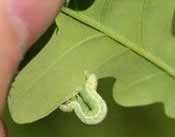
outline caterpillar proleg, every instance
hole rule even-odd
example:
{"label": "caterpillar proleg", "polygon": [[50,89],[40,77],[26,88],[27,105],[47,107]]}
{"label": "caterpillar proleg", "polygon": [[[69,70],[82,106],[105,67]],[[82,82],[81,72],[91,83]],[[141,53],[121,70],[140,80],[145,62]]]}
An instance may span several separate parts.
{"label": "caterpillar proleg", "polygon": [[67,7],[69,4],[70,0],[65,0],[65,4],[63,4]]}

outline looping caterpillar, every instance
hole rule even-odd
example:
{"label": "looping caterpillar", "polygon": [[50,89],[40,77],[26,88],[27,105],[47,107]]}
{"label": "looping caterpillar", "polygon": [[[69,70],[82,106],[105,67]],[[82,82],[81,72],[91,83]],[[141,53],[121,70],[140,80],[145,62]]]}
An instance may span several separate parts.
{"label": "looping caterpillar", "polygon": [[79,92],[79,94],[70,99],[60,106],[59,107],[62,111],[66,112],[70,112],[74,111],[78,118],[84,123],[90,125],[95,125],[103,121],[107,114],[107,106],[105,102],[102,98],[97,92],[97,79],[95,74],[90,74],[86,73],[86,77],[87,77],[84,87],[77,89]]}

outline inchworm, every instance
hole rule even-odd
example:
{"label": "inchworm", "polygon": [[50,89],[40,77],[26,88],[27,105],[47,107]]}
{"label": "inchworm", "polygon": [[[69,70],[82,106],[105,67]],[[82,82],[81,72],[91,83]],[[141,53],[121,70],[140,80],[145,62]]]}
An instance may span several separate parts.
{"label": "inchworm", "polygon": [[74,111],[75,113],[82,122],[89,125],[94,125],[99,123],[103,121],[107,114],[107,106],[105,102],[102,98],[97,92],[97,79],[95,74],[89,74],[91,75],[85,74],[87,75],[87,79],[85,84],[84,87],[77,89],[79,92],[80,93],[67,101],[59,107],[62,111],[66,112],[70,112]]}

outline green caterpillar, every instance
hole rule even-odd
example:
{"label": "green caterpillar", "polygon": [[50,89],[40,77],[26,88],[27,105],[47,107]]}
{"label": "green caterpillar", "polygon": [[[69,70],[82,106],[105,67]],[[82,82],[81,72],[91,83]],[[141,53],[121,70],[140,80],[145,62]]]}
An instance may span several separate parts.
{"label": "green caterpillar", "polygon": [[70,112],[74,111],[75,113],[82,122],[89,125],[95,125],[103,121],[107,114],[107,106],[105,102],[102,98],[97,92],[96,90],[97,88],[97,79],[95,74],[90,74],[92,75],[85,74],[87,75],[87,79],[84,87],[82,88],[77,89],[79,93],[79,94],[75,96],[63,104],[59,107],[62,111],[66,112]]}

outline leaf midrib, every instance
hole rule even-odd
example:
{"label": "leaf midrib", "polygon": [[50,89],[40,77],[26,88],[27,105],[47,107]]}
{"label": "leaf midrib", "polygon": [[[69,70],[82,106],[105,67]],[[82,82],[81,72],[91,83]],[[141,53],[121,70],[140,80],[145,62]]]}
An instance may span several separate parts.
{"label": "leaf midrib", "polygon": [[174,78],[175,78],[175,70],[169,65],[164,62],[159,58],[153,55],[149,52],[147,50],[147,52],[143,49],[138,47],[134,42],[132,42],[123,36],[114,32],[109,28],[105,27],[104,25],[99,23],[85,15],[67,8],[64,8],[62,11],[62,13],[75,19],[99,31],[114,40],[120,43],[124,46],[128,48],[137,54],[143,57],[159,68],[164,71],[168,74]]}

